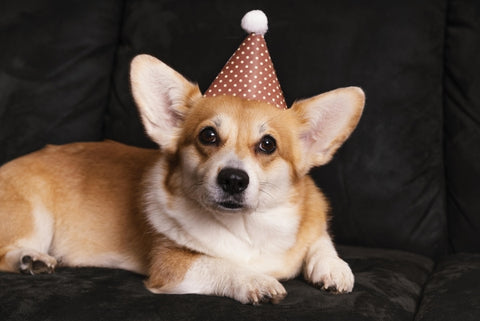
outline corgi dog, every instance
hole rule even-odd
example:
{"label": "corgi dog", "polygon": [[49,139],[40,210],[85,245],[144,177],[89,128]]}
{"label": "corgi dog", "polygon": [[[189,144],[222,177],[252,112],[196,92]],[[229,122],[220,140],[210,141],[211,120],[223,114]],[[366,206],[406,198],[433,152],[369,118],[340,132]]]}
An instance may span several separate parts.
{"label": "corgi dog", "polygon": [[138,55],[131,63],[132,92],[147,133],[160,146],[159,150],[137,148],[110,141],[51,146],[9,162],[0,168],[0,270],[30,274],[51,273],[58,266],[78,267],[89,266],[125,269],[146,275],[145,286],[154,293],[181,294],[191,293],[229,297],[243,303],[279,302],[287,293],[280,281],[293,278],[302,273],[311,285],[339,292],[351,292],[354,285],[354,277],[347,263],[338,256],[328,232],[328,201],[307,174],[311,168],[327,163],[357,125],[364,106],[364,92],[356,87],[342,88],[296,102],[287,110],[278,109],[266,103],[229,96],[204,97],[196,85],[159,60],[149,55]]}

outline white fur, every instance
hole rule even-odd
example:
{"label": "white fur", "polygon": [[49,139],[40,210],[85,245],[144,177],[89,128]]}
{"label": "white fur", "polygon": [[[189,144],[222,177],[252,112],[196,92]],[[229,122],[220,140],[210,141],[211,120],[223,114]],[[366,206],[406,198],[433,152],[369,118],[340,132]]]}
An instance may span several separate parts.
{"label": "white fur", "polygon": [[[68,253],[63,255],[58,253],[54,253],[56,257],[61,258],[62,265],[69,266],[92,266],[110,268],[118,268],[145,274],[146,272],[140,263],[135,260],[134,259],[120,253],[114,252],[104,252],[95,254],[85,255],[81,255],[82,251],[76,251],[72,249],[69,249]],[[62,249],[65,250],[65,247]]]}
{"label": "white fur", "polygon": [[50,213],[42,203],[37,201],[31,203],[33,208],[32,212],[34,231],[28,238],[24,238],[17,241],[15,245],[19,248],[26,248],[38,251],[38,252],[47,253],[50,247],[54,232],[54,221],[52,213]]}
{"label": "white fur", "polygon": [[34,218],[34,222],[35,230],[33,234],[29,239],[25,239],[20,241],[21,246],[37,250],[44,253],[48,252],[50,248],[54,233],[54,219],[52,214],[40,201],[32,202],[33,209],[32,214]]}
{"label": "white fur", "polygon": [[50,248],[54,232],[54,220],[52,215],[40,201],[33,201],[32,204],[33,209],[32,211],[34,231],[29,237],[17,240],[11,250],[7,252],[5,261],[13,270],[24,269],[27,267],[22,263],[22,258],[25,256],[30,256],[34,261],[39,260],[44,261],[52,270],[58,262],[55,259],[47,254]]}
{"label": "white fur", "polygon": [[53,257],[49,255],[30,248],[21,248],[16,248],[6,253],[5,258],[6,263],[15,271],[21,270],[22,271],[28,271],[29,264],[22,262],[22,259],[28,255],[33,261],[43,261],[52,272],[57,264],[57,260]]}
{"label": "white fur", "polygon": [[280,282],[273,277],[268,275],[259,273],[244,267],[241,267],[226,260],[204,256],[197,260],[189,270],[181,283],[168,291],[168,293],[191,293],[206,294],[230,297],[243,303],[251,303],[256,304],[260,303],[263,298],[268,298],[275,302],[280,300],[286,295],[286,291]]}
{"label": "white fur", "polygon": [[248,33],[253,33],[263,35],[268,31],[268,21],[267,17],[263,11],[259,10],[253,10],[244,15],[241,21],[241,25],[244,30]]}
{"label": "white fur", "polygon": [[305,278],[314,284],[321,285],[324,289],[335,288],[339,292],[351,292],[354,285],[354,276],[350,268],[346,262],[340,259],[326,230],[319,239],[315,243],[311,245],[307,254],[304,270]]}

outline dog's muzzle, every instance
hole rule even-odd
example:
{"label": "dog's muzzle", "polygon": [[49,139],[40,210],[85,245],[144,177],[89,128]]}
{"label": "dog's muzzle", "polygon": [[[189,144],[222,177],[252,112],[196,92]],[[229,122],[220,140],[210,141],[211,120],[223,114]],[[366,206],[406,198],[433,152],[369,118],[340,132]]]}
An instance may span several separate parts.
{"label": "dog's muzzle", "polygon": [[243,197],[241,195],[247,188],[249,184],[249,176],[244,170],[235,168],[223,168],[219,173],[217,177],[217,183],[225,194],[225,200],[220,202],[219,201],[219,205],[227,209],[239,209],[243,207],[242,203]]}

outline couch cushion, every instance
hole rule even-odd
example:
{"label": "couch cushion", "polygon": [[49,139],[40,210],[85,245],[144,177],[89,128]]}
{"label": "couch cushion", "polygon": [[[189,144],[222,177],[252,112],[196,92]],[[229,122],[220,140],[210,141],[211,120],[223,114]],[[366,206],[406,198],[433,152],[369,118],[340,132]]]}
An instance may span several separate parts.
{"label": "couch cushion", "polygon": [[448,321],[452,320],[473,321],[480,320],[480,254],[469,254],[463,253],[450,256],[443,259],[438,263],[432,276],[425,288],[423,298],[415,321]]}
{"label": "couch cushion", "polygon": [[227,298],[196,295],[154,295],[147,291],[142,284],[143,277],[126,271],[91,268],[72,269],[62,268],[52,275],[31,276],[5,273],[0,273],[0,319],[7,320],[183,320],[361,320],[412,320],[425,282],[433,266],[432,261],[422,256],[397,251],[346,247],[339,247],[341,255],[351,266],[356,278],[356,284],[353,293],[337,295],[324,292],[306,284],[301,278],[283,282],[289,294],[279,305],[266,304],[259,306],[244,305]]}
{"label": "couch cushion", "polygon": [[112,0],[100,1],[66,1],[52,0],[42,1],[30,0],[28,1],[9,1],[1,5],[0,20],[0,164],[13,158],[37,149],[48,143],[64,143],[74,141],[102,139],[104,113],[109,91],[110,79],[121,16],[122,2]]}
{"label": "couch cushion", "polygon": [[196,1],[158,2],[138,0],[126,0],[123,28],[106,127],[108,137],[135,145],[154,146],[145,135],[129,91],[128,71],[131,58],[137,53],[149,53],[161,59],[192,80],[197,81],[204,91],[245,36],[239,25],[242,15],[253,8],[262,8],[269,17],[269,29],[266,38],[288,105],[296,99],[314,95],[337,87],[357,85],[366,89],[367,101],[364,116],[354,134],[329,165],[311,172],[315,179],[332,201],[333,215],[333,229],[336,239],[344,243],[404,249],[434,256],[447,251],[442,132],[443,127],[442,94],[443,60],[443,41],[446,1],[373,1],[366,7],[364,3],[355,0],[321,1],[310,0],[297,3],[283,1],[238,2]]}
{"label": "couch cushion", "polygon": [[448,201],[449,235],[451,239],[451,243],[455,251],[480,252],[480,199],[479,195],[480,167],[480,60],[478,56],[480,49],[480,2],[475,0],[455,0],[449,2],[445,54],[445,149]]}

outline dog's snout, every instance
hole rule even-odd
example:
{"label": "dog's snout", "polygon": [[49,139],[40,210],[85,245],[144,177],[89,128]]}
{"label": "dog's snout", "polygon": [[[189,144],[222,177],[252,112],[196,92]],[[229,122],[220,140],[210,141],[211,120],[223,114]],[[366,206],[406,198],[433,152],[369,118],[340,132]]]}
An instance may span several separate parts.
{"label": "dog's snout", "polygon": [[234,168],[223,168],[219,173],[217,177],[217,182],[220,187],[227,193],[231,194],[231,195],[240,193],[244,191],[248,187],[249,181],[249,177],[247,173],[243,170]]}

